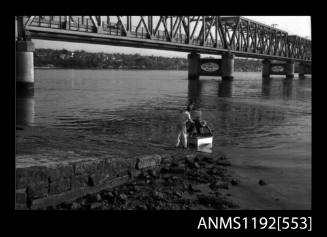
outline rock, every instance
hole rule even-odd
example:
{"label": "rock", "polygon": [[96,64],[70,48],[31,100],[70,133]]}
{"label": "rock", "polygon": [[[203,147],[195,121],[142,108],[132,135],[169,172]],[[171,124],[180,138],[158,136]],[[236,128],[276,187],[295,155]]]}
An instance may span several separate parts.
{"label": "rock", "polygon": [[182,197],[182,193],[179,191],[175,191],[174,194],[175,195],[179,197],[179,198]]}
{"label": "rock", "polygon": [[140,187],[136,185],[134,185],[133,188],[134,191],[136,192],[140,191]]}
{"label": "rock", "polygon": [[91,210],[99,208],[103,205],[102,204],[101,202],[94,202],[96,203],[92,203],[90,206],[90,208]]}
{"label": "rock", "polygon": [[219,209],[223,209],[223,202],[222,204],[221,199],[216,197],[212,195],[207,195],[199,194],[201,195],[197,195],[198,203],[211,207],[213,207]]}
{"label": "rock", "polygon": [[158,177],[156,176],[158,176],[156,171],[152,169],[150,169],[149,171],[148,169],[148,173],[151,177],[156,178]]}
{"label": "rock", "polygon": [[148,210],[147,206],[144,204],[139,204],[134,208],[137,210]]}
{"label": "rock", "polygon": [[120,200],[124,201],[125,202],[126,202],[128,198],[126,194],[120,194],[119,196]]}
{"label": "rock", "polygon": [[264,186],[262,185],[267,185],[267,184],[264,180],[260,179],[258,183],[259,185]]}
{"label": "rock", "polygon": [[235,185],[238,185],[239,183],[239,181],[235,179],[233,179],[232,178],[231,183],[233,186]]}
{"label": "rock", "polygon": [[196,155],[194,154],[189,154],[191,155],[186,155],[185,159],[185,163],[189,164],[193,163],[196,157]]}
{"label": "rock", "polygon": [[128,170],[127,172],[130,179],[133,179],[140,176],[141,175],[141,171],[139,170],[131,169],[133,170]]}
{"label": "rock", "polygon": [[186,162],[189,167],[190,168],[194,168],[199,169],[200,167],[199,163],[198,162],[193,160],[191,161],[192,160],[187,160]]}
{"label": "rock", "polygon": [[161,159],[162,157],[161,162],[163,164],[171,163],[173,159],[171,156],[172,155],[166,154],[162,155],[161,154]]}
{"label": "rock", "polygon": [[231,166],[231,163],[229,161],[225,160],[219,160],[215,163],[218,165],[223,166]]}
{"label": "rock", "polygon": [[16,203],[22,204],[26,205],[27,197],[26,189],[17,189],[16,192]]}
{"label": "rock", "polygon": [[178,167],[179,165],[178,161],[174,160],[173,160],[170,165],[170,167]]}
{"label": "rock", "polygon": [[160,165],[161,161],[161,156],[159,155],[145,155],[147,156],[143,156],[138,158],[137,157],[136,166],[137,169],[152,168]]}
{"label": "rock", "polygon": [[185,172],[185,169],[181,167],[173,167],[169,169],[169,172],[172,173],[176,174],[180,174]]}
{"label": "rock", "polygon": [[214,167],[206,172],[210,175],[220,175],[221,174],[221,170],[217,169],[219,168]]}
{"label": "rock", "polygon": [[214,190],[219,189],[228,189],[228,184],[227,182],[217,181],[218,182],[214,182],[209,185],[210,188]]}
{"label": "rock", "polygon": [[75,202],[74,201],[71,205],[71,209],[75,210],[81,208],[81,205],[79,203]]}
{"label": "rock", "polygon": [[85,196],[85,200],[86,199],[88,203],[96,202],[102,199],[100,195],[98,194],[89,194]]}
{"label": "rock", "polygon": [[188,186],[188,190],[190,193],[197,192],[201,192],[201,190],[197,189],[196,189],[191,185],[193,184],[189,184]]}
{"label": "rock", "polygon": [[167,174],[163,174],[165,175],[162,175],[162,178],[166,180],[170,179],[171,175]]}
{"label": "rock", "polygon": [[222,152],[220,152],[218,159],[221,160],[226,160],[227,158],[226,154],[225,154]]}
{"label": "rock", "polygon": [[97,193],[96,198],[97,201],[101,201],[102,199],[101,195],[99,193],[98,195]]}
{"label": "rock", "polygon": [[200,167],[199,163],[198,162],[194,162],[194,168],[195,168],[199,169]]}
{"label": "rock", "polygon": [[157,199],[164,199],[164,194],[160,192],[156,191],[153,192],[153,197]]}

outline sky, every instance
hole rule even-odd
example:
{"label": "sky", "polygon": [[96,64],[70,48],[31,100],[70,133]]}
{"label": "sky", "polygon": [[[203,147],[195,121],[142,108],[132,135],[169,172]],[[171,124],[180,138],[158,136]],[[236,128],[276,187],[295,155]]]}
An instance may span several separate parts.
{"label": "sky", "polygon": [[[77,50],[83,50],[89,52],[121,53],[126,54],[131,54],[150,55],[168,57],[187,57],[187,53],[163,50],[157,50],[126,47],[113,46],[93,44],[72,43],[68,42],[58,41],[36,40],[36,39],[32,41],[35,42],[35,47],[38,48],[65,49],[72,51]],[[288,32],[289,35],[297,35],[303,37],[308,37],[308,39],[311,39],[311,16],[243,16],[245,17],[268,25],[277,24],[275,27]]]}

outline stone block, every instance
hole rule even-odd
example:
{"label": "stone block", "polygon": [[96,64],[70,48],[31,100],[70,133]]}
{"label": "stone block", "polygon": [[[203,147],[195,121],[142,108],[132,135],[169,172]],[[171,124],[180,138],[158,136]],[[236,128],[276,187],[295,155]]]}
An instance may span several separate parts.
{"label": "stone block", "polygon": [[25,188],[29,185],[34,185],[40,183],[44,183],[48,182],[48,175],[47,168],[45,167],[32,166],[34,167],[22,168],[17,168],[16,171],[16,189]]}
{"label": "stone block", "polygon": [[83,187],[87,187],[88,185],[88,176],[79,175],[77,176],[73,176],[71,180],[71,187],[73,190],[79,188]]}
{"label": "stone block", "polygon": [[162,157],[161,162],[161,163],[166,164],[166,163],[170,163],[174,160],[173,159],[170,154],[163,154],[165,155],[161,155],[161,159]]}
{"label": "stone block", "polygon": [[77,175],[83,175],[90,174],[98,172],[102,172],[103,170],[104,163],[105,161],[101,159],[97,160],[92,160],[79,162],[74,164],[74,174]]}
{"label": "stone block", "polygon": [[26,189],[20,189],[16,190],[16,202],[17,204],[21,204],[26,205],[27,197]]}
{"label": "stone block", "polygon": [[35,199],[44,197],[48,196],[48,190],[49,186],[48,182],[39,182],[37,183],[30,183],[26,188],[27,196],[31,199]]}
{"label": "stone block", "polygon": [[51,181],[54,181],[59,180],[63,178],[68,178],[74,175],[73,167],[70,165],[61,165],[63,166],[59,166],[51,168],[48,169],[48,175]]}
{"label": "stone block", "polygon": [[54,194],[58,194],[66,191],[71,190],[71,179],[69,178],[62,178],[62,179],[50,182],[49,187],[49,193],[50,195]]}
{"label": "stone block", "polygon": [[139,169],[150,168],[155,167],[160,165],[161,161],[161,156],[159,155],[147,155],[145,156],[144,156],[137,158],[136,168]]}

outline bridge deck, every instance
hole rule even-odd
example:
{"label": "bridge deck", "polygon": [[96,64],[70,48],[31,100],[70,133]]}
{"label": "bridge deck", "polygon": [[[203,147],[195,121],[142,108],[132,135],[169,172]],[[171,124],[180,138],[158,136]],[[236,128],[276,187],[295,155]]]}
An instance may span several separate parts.
{"label": "bridge deck", "polygon": [[[230,52],[240,57],[248,57],[255,58],[311,62],[311,41],[297,36],[291,36],[286,32],[242,17],[198,16],[127,16],[123,17],[117,16],[103,17],[87,16],[89,17],[75,16],[33,16],[29,17],[23,17],[24,30],[30,32],[32,38],[88,43],[94,43],[108,45],[114,45],[177,51],[202,53],[207,54],[220,54],[226,52]],[[136,26],[133,26],[132,22],[137,22]]]}

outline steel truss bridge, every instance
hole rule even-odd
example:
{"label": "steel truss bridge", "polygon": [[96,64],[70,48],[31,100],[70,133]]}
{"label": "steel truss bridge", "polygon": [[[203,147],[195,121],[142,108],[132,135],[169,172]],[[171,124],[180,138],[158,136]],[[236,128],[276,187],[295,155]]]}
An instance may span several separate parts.
{"label": "steel truss bridge", "polygon": [[232,53],[239,57],[244,57],[286,61],[291,61],[307,63],[311,63],[311,41],[307,39],[294,35],[289,35],[284,31],[243,17],[235,16],[26,16],[22,17],[17,17],[17,26],[16,38],[23,40],[38,39],[55,40],[84,43],[125,46],[156,49],[209,54],[215,54]]}

